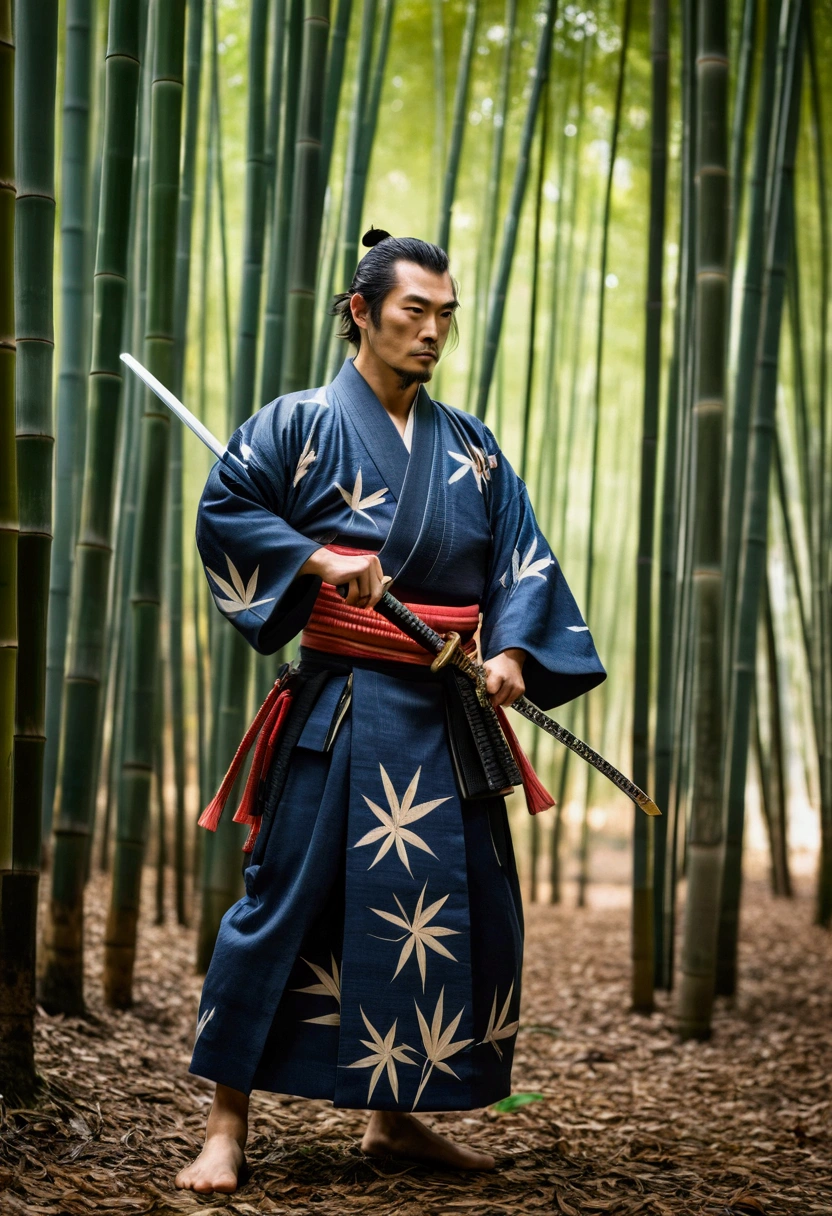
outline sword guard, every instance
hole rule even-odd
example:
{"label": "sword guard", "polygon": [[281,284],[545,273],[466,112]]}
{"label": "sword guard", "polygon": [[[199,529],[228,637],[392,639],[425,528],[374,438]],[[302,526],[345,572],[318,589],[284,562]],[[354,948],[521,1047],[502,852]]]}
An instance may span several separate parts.
{"label": "sword guard", "polygon": [[432,672],[437,672],[444,668],[448,663],[453,661],[454,654],[458,649],[461,639],[459,634],[452,631],[446,635],[442,649],[431,663],[430,668]]}

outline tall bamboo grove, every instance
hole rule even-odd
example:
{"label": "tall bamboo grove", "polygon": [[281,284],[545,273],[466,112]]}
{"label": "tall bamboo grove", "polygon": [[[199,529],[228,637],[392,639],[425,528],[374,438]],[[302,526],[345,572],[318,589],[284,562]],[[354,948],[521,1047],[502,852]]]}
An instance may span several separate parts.
{"label": "tall bamboo grove", "polygon": [[[132,559],[129,662],[125,711],[126,715],[111,898],[106,932],[104,985],[107,1002],[117,1008],[130,1005],[143,865],[154,760],[154,711],[158,664],[170,419],[165,407],[148,392],[144,397],[139,458],[139,494]],[[148,280],[144,362],[163,383],[172,383],[176,372],[174,306],[185,27],[185,0],[166,0],[157,7],[151,95],[151,128],[148,233]]]}
{"label": "tall bamboo grove", "polygon": [[93,829],[97,783],[96,725],[101,708],[107,641],[107,615],[122,392],[120,353],[127,297],[131,186],[139,77],[140,0],[111,0],[106,65],[99,227],[95,265],[93,343],[88,389],[88,419],[79,540],[75,552],[59,758],[59,793],[55,812],[51,893],[45,925],[39,999],[48,1011],[76,1014],[83,1010],[84,889],[89,841]]}

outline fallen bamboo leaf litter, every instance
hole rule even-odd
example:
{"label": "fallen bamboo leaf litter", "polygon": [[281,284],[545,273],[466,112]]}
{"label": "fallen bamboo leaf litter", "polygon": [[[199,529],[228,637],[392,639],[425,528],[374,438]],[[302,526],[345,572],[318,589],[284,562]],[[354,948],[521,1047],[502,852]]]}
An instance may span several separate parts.
{"label": "fallen bamboo leaf litter", "polygon": [[250,1178],[235,1196],[199,1196],[174,1191],[173,1176],[199,1149],[212,1086],[187,1074],[201,980],[193,975],[193,932],[143,919],[139,941],[135,1006],[122,1014],[107,1009],[102,1002],[100,965],[107,882],[96,877],[88,893],[88,1017],[38,1016],[37,1057],[45,1088],[33,1109],[0,1111],[0,1212],[14,1216],[50,1216],[305,1213],[417,1216],[469,1211],[486,1216],[530,1210],[580,1216],[725,1216],[725,1212],[830,1216],[832,1201],[832,936],[812,926],[810,897],[775,902],[760,883],[749,882],[743,912],[741,991],[734,1007],[720,1005],[711,1042],[681,1045],[675,1038],[669,1000],[659,993],[657,1012],[647,1018],[627,1013],[630,916],[625,908],[530,908],[522,1006],[513,1080],[515,1094],[543,1095],[512,1110],[426,1117],[439,1129],[496,1154],[496,1172],[464,1177],[411,1164],[367,1159],[358,1148],[364,1114],[280,1095],[254,1095],[249,1149]]}

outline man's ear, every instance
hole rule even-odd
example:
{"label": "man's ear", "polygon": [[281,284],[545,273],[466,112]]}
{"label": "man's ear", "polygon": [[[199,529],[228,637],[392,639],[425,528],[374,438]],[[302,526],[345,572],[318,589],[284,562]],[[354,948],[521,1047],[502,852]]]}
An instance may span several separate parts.
{"label": "man's ear", "polygon": [[366,300],[361,294],[356,292],[350,298],[350,308],[353,319],[360,329],[368,329],[368,321],[369,309]]}

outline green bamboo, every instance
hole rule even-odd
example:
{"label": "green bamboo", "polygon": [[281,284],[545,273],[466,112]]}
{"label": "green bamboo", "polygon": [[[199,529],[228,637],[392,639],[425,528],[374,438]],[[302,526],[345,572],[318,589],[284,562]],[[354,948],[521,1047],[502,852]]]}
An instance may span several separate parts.
{"label": "green bamboo", "polygon": [[733,270],[736,260],[736,248],[740,224],[746,178],[745,169],[748,123],[751,104],[752,84],[758,25],[758,12],[759,0],[743,0],[742,20],[740,32],[736,89],[731,125],[730,181],[731,185],[731,233],[730,264]]}
{"label": "green bamboo", "polygon": [[329,0],[305,0],[304,26],[299,109],[296,133],[295,168],[293,189],[286,329],[286,357],[283,362],[280,392],[287,393],[308,388],[313,354],[316,288],[324,194],[321,169],[323,108],[319,81],[325,70],[329,29]]}
{"label": "green bamboo", "polygon": [[[183,428],[175,425],[171,433],[171,444],[168,536],[168,565],[166,574],[167,626],[167,658],[169,677],[174,786],[175,790],[174,844],[175,898],[178,924],[188,924],[185,891],[185,715],[183,639],[183,490],[182,482]],[[176,374],[173,387],[177,396],[184,399],[185,359],[189,309],[192,221],[196,171],[203,33],[204,0],[187,0],[187,25],[184,148],[179,198],[175,293]]]}
{"label": "green bamboo", "polygon": [[813,444],[814,518],[812,554],[814,638],[812,670],[813,704],[820,791],[821,850],[816,901],[816,922],[828,928],[832,923],[832,568],[829,561],[828,528],[832,513],[832,470],[829,466],[829,453],[832,448],[831,416],[827,399],[829,389],[828,345],[832,259],[826,167],[826,143],[823,98],[815,41],[813,6],[807,3],[804,8],[807,51],[810,78],[811,130],[817,182],[818,216],[820,240],[820,277],[818,331],[821,337],[818,361],[818,375],[816,438]]}
{"label": "green bamboo", "polygon": [[688,885],[679,1004],[679,1032],[684,1039],[709,1036],[713,1000],[718,899],[723,822],[720,794],[723,739],[722,679],[722,513],[721,508],[726,361],[725,336],[729,311],[729,196],[727,126],[728,98],[727,12],[721,0],[700,0],[697,16],[696,107],[696,320],[693,380],[693,491],[694,495],[693,548],[693,665],[694,669],[691,809],[688,843]]}
{"label": "green bamboo", "polygon": [[153,775],[155,790],[156,814],[155,818],[156,840],[155,925],[165,924],[166,867],[167,863],[167,846],[165,800],[165,757],[164,734],[164,709],[166,696],[165,683],[165,660],[160,656],[157,678],[156,701],[154,716],[154,770]]}
{"label": "green bamboo", "polygon": [[692,334],[695,294],[695,203],[694,192],[696,141],[696,26],[694,5],[688,1],[683,5],[682,36],[682,173],[679,268],[677,277],[673,351],[664,444],[661,557],[660,635],[655,754],[655,791],[668,821],[661,912],[654,920],[661,931],[655,942],[656,971],[661,987],[669,990],[674,986],[677,864],[683,838],[683,793],[689,753],[691,649],[690,639],[692,482],[689,456],[692,428]]}
{"label": "green bamboo", "polygon": [[802,0],[794,0],[785,36],[786,53],[780,88],[767,245],[765,262],[760,333],[757,350],[750,433],[751,439],[743,509],[738,590],[732,660],[724,797],[726,826],[716,980],[716,991],[731,996],[736,990],[739,917],[742,877],[742,852],[751,698],[754,682],[758,614],[761,586],[765,576],[771,471],[780,340],[786,285],[786,266],[790,248],[788,211],[792,204],[794,163],[799,121],[803,50],[801,11]]}
{"label": "green bamboo", "polygon": [[[130,610],[129,587],[138,480],[138,462],[134,457],[138,449],[141,408],[141,381],[130,375],[123,386],[124,437],[121,446],[118,478],[114,584],[110,631],[113,663],[108,669],[110,673],[107,704],[110,715],[111,737],[106,780],[106,797],[100,841],[100,869],[109,873],[111,832],[118,795],[118,778],[122,762],[124,723],[124,702],[129,638],[128,621]],[[131,351],[141,350],[143,341],[147,278],[147,245],[143,238],[147,225],[150,133],[150,96],[152,76],[152,48],[157,0],[151,0],[140,8],[139,31],[141,63],[136,120],[136,156],[133,177],[129,241],[126,327]]]}
{"label": "green bamboo", "polygon": [[303,0],[289,0],[285,39],[285,65],[283,75],[284,100],[281,124],[280,163],[274,200],[264,316],[260,374],[260,396],[264,403],[274,399],[280,391],[282,361],[285,350],[286,288],[287,283],[290,227],[292,216],[291,206],[294,186],[294,167],[303,27]]}
{"label": "green bamboo", "polygon": [[471,70],[478,18],[479,0],[468,0],[466,8],[466,18],[460,49],[454,97],[450,143],[445,168],[437,238],[437,244],[446,251],[449,247],[453,205],[455,196],[465,129],[467,125],[467,110]]}
{"label": "green bamboo", "polygon": [[352,279],[358,259],[358,241],[364,195],[364,183],[362,175],[362,136],[368,108],[374,32],[377,18],[378,0],[364,0],[360,33],[352,112],[349,133],[343,191],[343,221],[340,257],[342,282],[344,290]]}
{"label": "green bamboo", "polygon": [[119,0],[110,9],[99,237],[96,259],[93,348],[89,386],[89,417],[79,540],[76,548],[59,765],[59,793],[54,825],[52,891],[44,935],[44,963],[39,998],[47,1010],[75,1013],[83,1011],[83,892],[88,842],[94,820],[96,785],[96,725],[100,709],[106,636],[108,582],[111,559],[113,506],[122,379],[120,370],[121,330],[127,295],[127,263],[135,118],[139,76],[139,0]]}
{"label": "green bamboo", "polygon": [[[120,784],[112,892],[105,938],[104,992],[108,1005],[125,1008],[131,1003],[142,868],[145,849],[153,759],[153,711],[158,664],[159,628],[170,423],[168,411],[150,392],[145,396],[139,462],[139,493],[131,576],[131,617],[124,755]],[[185,22],[185,0],[167,0],[157,8],[151,107],[148,290],[144,363],[164,383],[171,383],[175,374],[174,302]]]}
{"label": "green bamboo", "polygon": [[502,175],[511,72],[512,49],[514,44],[517,9],[517,0],[506,0],[503,24],[504,37],[497,94],[492,117],[492,138],[482,222],[479,238],[475,278],[474,305],[470,339],[470,356],[466,400],[470,411],[474,395],[481,350],[481,329],[485,322],[497,231],[498,205]]}
{"label": "green bamboo", "polygon": [[558,0],[547,0],[533,72],[530,95],[522,131],[511,197],[504,224],[499,263],[490,292],[486,333],[480,368],[476,402],[476,414],[481,420],[485,417],[500,337],[510,274],[513,260],[520,214],[527,182],[530,152],[543,85],[548,74],[553,30]]}
{"label": "green bamboo", "polygon": [[56,446],[54,536],[51,559],[46,688],[46,741],[44,761],[43,828],[45,838],[50,833],[57,771],[73,551],[77,532],[79,488],[78,470],[83,468],[86,398],[89,369],[89,303],[87,291],[90,205],[90,122],[95,11],[93,0],[66,0],[61,188],[61,329],[59,345],[60,359],[56,405],[57,441]]}
{"label": "green bamboo", "polygon": [[219,219],[219,229],[221,248],[224,347],[226,368],[226,400],[230,404],[233,389],[231,320],[229,280],[229,260],[227,246],[227,229],[225,199],[225,184],[219,73],[219,44],[217,6],[219,0],[212,0],[211,67],[211,128],[213,136]]}
{"label": "green bamboo", "polygon": [[[0,3],[0,890],[25,908],[27,902],[25,889],[18,893],[19,880],[15,874],[15,845],[12,760],[15,728],[15,695],[17,652],[17,584],[18,494],[15,431],[15,284],[14,263],[15,241],[15,51],[13,39],[11,0]],[[25,1102],[35,1088],[35,1076],[28,972],[34,950],[33,924],[20,933],[20,924],[8,924],[4,902],[0,907],[0,1084],[4,1093],[19,1095]]]}
{"label": "green bamboo", "polygon": [[[643,788],[649,787],[650,723],[654,529],[657,441],[661,379],[662,296],[668,127],[668,0],[651,0],[652,117],[649,237],[645,331],[643,410],[638,552],[636,564],[636,615],[632,737],[634,781]],[[653,1009],[654,966],[653,820],[639,814],[634,816],[631,997],[634,1010],[647,1013]],[[666,832],[666,819],[662,815],[662,830]]]}
{"label": "green bamboo", "polygon": [[266,57],[269,0],[253,0],[251,7],[248,66],[249,95],[248,102],[244,229],[243,234],[243,261],[233,386],[232,427],[237,428],[250,414],[253,408],[257,361],[256,356],[259,327],[267,186],[266,118]]}
{"label": "green bamboo", "polygon": [[[14,99],[3,119],[10,124],[14,114],[14,168],[17,188],[14,221],[14,318],[16,330],[15,398],[18,511],[17,582],[17,667],[11,771],[13,776],[12,814],[3,827],[4,845],[0,871],[0,972],[2,976],[2,1071],[18,1097],[30,1096],[35,1086],[32,1037],[35,1003],[35,940],[42,815],[47,617],[52,519],[52,406],[54,183],[54,122],[58,29],[58,0],[47,0],[40,6],[16,6],[14,17],[15,56],[6,55],[6,70],[14,66]],[[4,43],[10,48],[11,36],[7,28]],[[8,90],[3,99],[8,106],[11,100]]]}
{"label": "green bamboo", "polygon": [[361,125],[359,165],[361,203],[366,192],[366,181],[370,163],[377,126],[386,68],[389,51],[396,0],[383,0],[383,4],[378,43],[373,66],[367,104]]}
{"label": "green bamboo", "polygon": [[[767,823],[770,840],[773,891],[775,895],[790,898],[793,892],[789,865],[786,766],[784,739],[783,704],[778,647],[771,596],[771,574],[767,568],[762,583],[762,611],[765,639],[769,711],[769,747],[768,780],[762,783],[764,791],[768,793],[768,808]],[[755,707],[759,711],[759,697],[754,697]]]}
{"label": "green bamboo", "polygon": [[283,91],[282,86],[284,62],[284,39],[286,22],[285,9],[285,0],[275,0],[271,10],[270,63],[269,72],[265,143],[267,166],[267,191],[266,210],[268,215],[272,209],[278,162]]}
{"label": "green bamboo", "polygon": [[734,385],[725,527],[725,555],[724,566],[726,617],[725,626],[726,658],[729,658],[732,636],[741,523],[748,453],[748,431],[755,360],[761,320],[761,296],[767,219],[766,204],[777,61],[778,32],[780,21],[781,0],[766,0],[766,26],[763,61],[758,101],[753,165],[749,183],[749,216],[736,375]]}
{"label": "green bamboo", "polygon": [[[249,51],[249,79],[246,196],[241,300],[236,341],[235,366],[229,430],[235,429],[250,416],[253,409],[260,307],[266,195],[265,128],[266,112],[265,79],[265,48],[269,0],[259,0],[253,9]],[[247,695],[251,666],[251,652],[245,638],[225,624],[217,637],[216,672],[218,707],[212,726],[212,753],[215,761],[214,782],[218,785],[246,727]],[[239,853],[244,835],[228,814],[217,833],[203,843],[204,857],[201,912],[197,952],[197,969],[202,972],[207,966],[222,916],[238,895],[240,877]]]}
{"label": "green bamboo", "polygon": [[342,87],[348,36],[353,4],[353,0],[338,0],[338,6],[329,42],[329,51],[327,63],[323,123],[321,137],[320,170],[322,191],[327,186],[334,142]]}
{"label": "green bamboo", "polygon": [[443,17],[443,0],[431,0],[431,19],[432,81],[434,128],[431,152],[432,156],[432,186],[430,193],[432,207],[439,207],[439,225],[442,221],[441,216],[442,176],[445,163],[445,123],[446,119],[445,54],[444,24]]}

